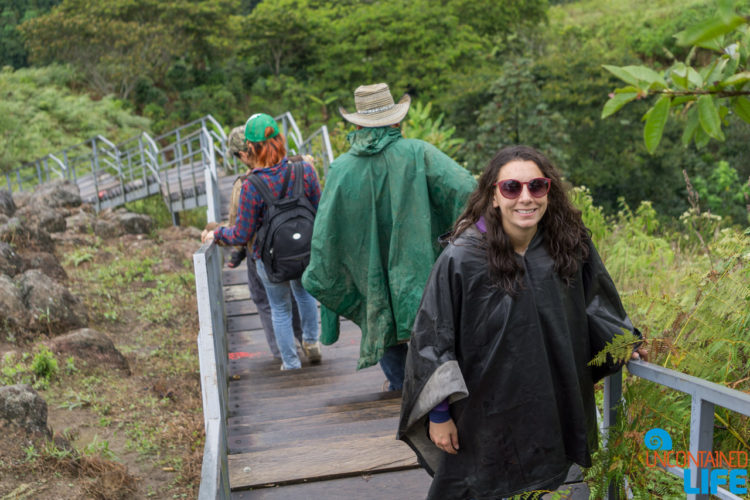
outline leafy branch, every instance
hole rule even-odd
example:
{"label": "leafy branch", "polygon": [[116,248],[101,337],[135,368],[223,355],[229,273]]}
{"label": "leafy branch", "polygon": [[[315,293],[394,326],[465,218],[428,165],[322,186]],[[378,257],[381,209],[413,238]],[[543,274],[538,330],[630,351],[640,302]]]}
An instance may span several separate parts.
{"label": "leafy branch", "polygon": [[[732,114],[750,124],[750,73],[748,66],[748,56],[750,44],[750,16],[742,16],[736,13],[732,0],[720,0],[718,10],[714,16],[675,35],[679,45],[692,47],[685,61],[678,61],[664,71],[658,71],[645,66],[619,66],[603,65],[605,69],[627,84],[611,93],[602,111],[601,118],[609,117],[630,102],[656,96],[656,101],[644,115],[644,141],[648,152],[653,153],[661,140],[664,128],[673,108],[686,118],[682,139],[684,146],[694,141],[698,148],[703,147],[712,139],[722,141],[726,138],[721,128],[728,124],[728,116]],[[692,67],[691,62],[700,48],[714,54],[709,63],[700,68]]]}

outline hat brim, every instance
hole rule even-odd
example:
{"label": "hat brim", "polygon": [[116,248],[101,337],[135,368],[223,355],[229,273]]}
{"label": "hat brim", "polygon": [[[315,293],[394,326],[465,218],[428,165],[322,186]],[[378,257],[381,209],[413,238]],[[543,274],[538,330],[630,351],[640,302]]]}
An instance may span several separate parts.
{"label": "hat brim", "polygon": [[339,112],[345,120],[356,125],[364,127],[382,127],[396,124],[401,122],[408,112],[410,105],[411,99],[408,94],[404,94],[400,100],[390,109],[374,113],[366,114],[357,112],[355,113],[348,113],[343,107],[339,107]]}

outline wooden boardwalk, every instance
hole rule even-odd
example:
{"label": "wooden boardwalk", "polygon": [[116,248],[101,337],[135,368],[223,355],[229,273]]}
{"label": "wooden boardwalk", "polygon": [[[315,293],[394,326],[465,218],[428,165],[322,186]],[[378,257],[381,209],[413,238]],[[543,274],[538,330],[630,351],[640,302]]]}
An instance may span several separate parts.
{"label": "wooden boardwalk", "polygon": [[429,475],[417,467],[416,457],[409,447],[395,438],[401,394],[381,391],[385,378],[378,366],[356,372],[360,331],[350,322],[343,322],[340,340],[332,346],[324,346],[322,363],[312,366],[302,357],[302,370],[280,371],[280,361],[272,357],[246,284],[246,268],[244,264],[234,270],[225,268],[224,277],[230,359],[229,364],[229,406],[228,433],[230,484],[237,498],[277,499],[290,498],[402,498],[407,499],[424,498],[430,481]]}

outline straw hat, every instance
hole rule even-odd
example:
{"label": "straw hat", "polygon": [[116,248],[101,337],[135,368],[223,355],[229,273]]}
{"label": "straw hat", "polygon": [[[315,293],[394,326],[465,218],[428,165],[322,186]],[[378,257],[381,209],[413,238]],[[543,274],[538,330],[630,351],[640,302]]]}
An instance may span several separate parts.
{"label": "straw hat", "polygon": [[357,113],[348,113],[342,106],[338,109],[344,119],[356,125],[364,127],[379,127],[391,125],[401,122],[408,112],[411,99],[407,93],[395,104],[387,84],[383,83],[364,85],[357,88],[354,93],[355,104]]}

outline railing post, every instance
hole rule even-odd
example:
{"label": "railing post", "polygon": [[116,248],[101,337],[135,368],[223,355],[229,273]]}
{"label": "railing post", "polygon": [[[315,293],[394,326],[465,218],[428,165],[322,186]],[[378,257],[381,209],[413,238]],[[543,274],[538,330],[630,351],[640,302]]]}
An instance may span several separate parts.
{"label": "railing post", "polygon": [[[697,459],[700,455],[700,451],[711,451],[713,446],[714,404],[701,398],[698,394],[693,394],[691,402],[690,445],[689,452]],[[694,461],[690,461],[690,466],[691,486],[700,490],[704,486],[700,474],[700,470]],[[690,493],[686,496],[688,500],[706,500],[710,499],[710,494]],[[702,468],[709,469],[708,464]],[[705,488],[708,489],[707,483]]]}
{"label": "railing post", "polygon": [[202,138],[205,142],[204,154],[207,156],[208,164],[204,164],[204,170],[206,191],[207,207],[207,222],[217,222],[221,220],[221,199],[218,180],[213,141],[204,127],[202,134]]}
{"label": "railing post", "polygon": [[[604,405],[603,414],[603,422],[605,430],[603,438],[603,446],[607,447],[609,436],[609,432],[617,422],[619,406],[622,398],[622,370],[604,379],[604,396],[603,401]],[[610,483],[607,488],[606,500],[619,500],[619,485],[615,483]]]}

